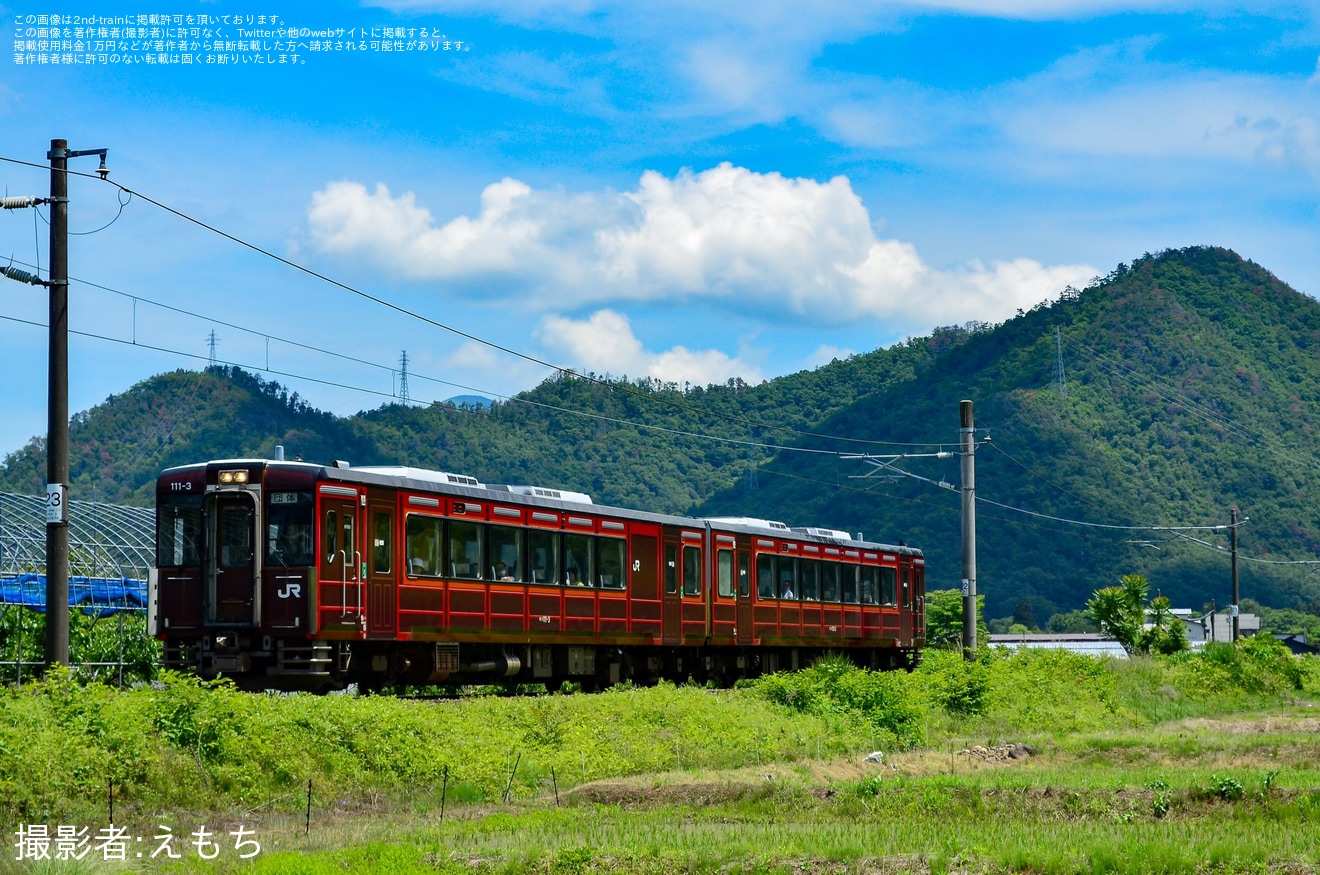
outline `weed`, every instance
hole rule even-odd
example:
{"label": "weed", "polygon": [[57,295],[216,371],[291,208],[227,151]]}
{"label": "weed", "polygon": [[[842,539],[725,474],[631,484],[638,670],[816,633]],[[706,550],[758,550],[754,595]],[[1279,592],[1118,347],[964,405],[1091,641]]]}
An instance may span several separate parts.
{"label": "weed", "polygon": [[1152,815],[1158,819],[1162,818],[1168,814],[1171,808],[1171,801],[1167,790],[1162,789],[1155,792],[1152,801]]}
{"label": "weed", "polygon": [[1229,776],[1220,776],[1216,774],[1212,776],[1210,790],[1213,795],[1225,801],[1235,801],[1241,799],[1245,793],[1245,789],[1241,782]]}
{"label": "weed", "polygon": [[868,798],[873,798],[879,795],[882,789],[883,785],[882,777],[877,774],[860,779],[856,786],[856,792],[859,797]]}

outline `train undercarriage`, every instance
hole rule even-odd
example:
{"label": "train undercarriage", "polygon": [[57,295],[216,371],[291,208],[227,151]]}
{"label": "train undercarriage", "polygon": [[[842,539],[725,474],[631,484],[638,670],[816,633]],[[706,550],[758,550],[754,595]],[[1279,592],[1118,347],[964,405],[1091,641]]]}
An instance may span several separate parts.
{"label": "train undercarriage", "polygon": [[315,641],[229,632],[192,639],[173,639],[166,644],[163,662],[166,668],[192,672],[207,678],[229,678],[239,689],[324,692],[355,687],[360,691],[377,691],[385,688],[480,685],[543,685],[553,691],[570,681],[587,692],[626,682],[647,686],[661,680],[730,686],[739,679],[806,667],[826,654],[839,653],[861,668],[913,671],[920,662],[920,649],[894,646],[841,648],[790,646],[678,646],[563,644],[428,643],[381,641]]}

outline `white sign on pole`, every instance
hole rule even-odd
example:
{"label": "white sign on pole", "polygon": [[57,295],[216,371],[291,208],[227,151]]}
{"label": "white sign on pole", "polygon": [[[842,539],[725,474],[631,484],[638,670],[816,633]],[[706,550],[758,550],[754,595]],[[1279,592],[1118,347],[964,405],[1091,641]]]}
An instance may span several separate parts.
{"label": "white sign on pole", "polygon": [[46,517],[46,524],[67,524],[67,486],[63,484],[47,484]]}

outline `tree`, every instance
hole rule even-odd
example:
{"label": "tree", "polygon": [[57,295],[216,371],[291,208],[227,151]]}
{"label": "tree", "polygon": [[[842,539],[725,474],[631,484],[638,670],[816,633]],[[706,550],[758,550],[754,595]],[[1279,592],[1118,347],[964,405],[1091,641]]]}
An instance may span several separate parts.
{"label": "tree", "polygon": [[[956,649],[962,646],[963,615],[963,603],[961,591],[956,589],[927,591],[925,606],[926,641],[928,646]],[[984,610],[984,596],[977,594],[977,628],[978,644],[988,644],[989,632],[985,625]]]}
{"label": "tree", "polygon": [[1089,611],[1079,609],[1071,611],[1053,614],[1046,623],[1047,632],[1055,633],[1088,633],[1100,631]]}
{"label": "tree", "polygon": [[1013,613],[1013,624],[1025,626],[1029,631],[1038,628],[1031,603],[1021,599],[1014,608]]}
{"label": "tree", "polygon": [[1088,611],[1100,628],[1101,632],[1119,642],[1127,653],[1156,653],[1167,654],[1187,649],[1189,645],[1185,625],[1171,613],[1169,599],[1161,595],[1147,603],[1148,585],[1144,576],[1134,574],[1121,577],[1120,585],[1097,590],[1088,602]]}

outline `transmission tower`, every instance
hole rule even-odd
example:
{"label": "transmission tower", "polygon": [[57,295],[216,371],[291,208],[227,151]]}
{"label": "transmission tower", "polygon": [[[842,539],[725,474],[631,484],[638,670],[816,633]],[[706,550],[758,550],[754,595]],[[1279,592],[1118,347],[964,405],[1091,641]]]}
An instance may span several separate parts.
{"label": "transmission tower", "polygon": [[1056,345],[1057,375],[1060,393],[1061,397],[1067,397],[1067,386],[1062,355],[1061,338],[1060,330],[1056,327],[1055,333]]}
{"label": "transmission tower", "polygon": [[207,338],[209,350],[209,364],[212,368],[217,365],[216,348],[218,339],[213,329],[209,334]]}
{"label": "transmission tower", "polygon": [[401,403],[405,405],[410,404],[410,398],[408,382],[408,373],[407,368],[408,362],[408,358],[406,350],[401,353],[400,366],[400,378],[398,395]]}

